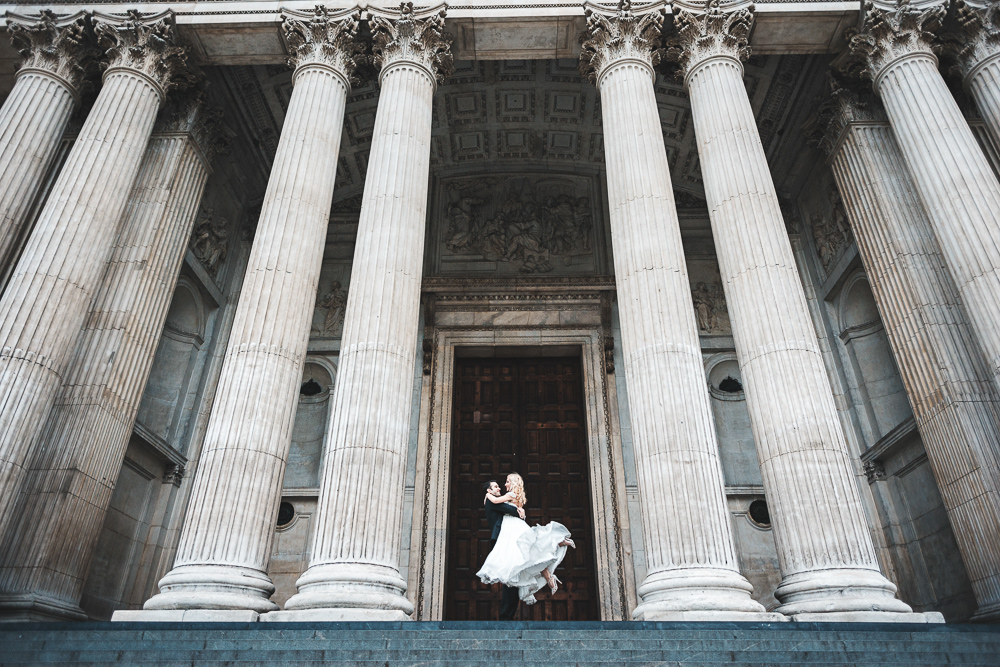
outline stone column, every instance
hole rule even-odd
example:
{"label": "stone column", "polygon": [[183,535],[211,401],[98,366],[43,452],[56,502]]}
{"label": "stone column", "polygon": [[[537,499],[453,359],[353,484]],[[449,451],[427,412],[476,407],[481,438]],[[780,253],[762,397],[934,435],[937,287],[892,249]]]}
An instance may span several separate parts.
{"label": "stone column", "polygon": [[765,609],[751,598],[752,586],[740,573],[734,548],[717,441],[675,203],[653,87],[656,47],[663,20],[662,8],[635,16],[627,0],[622,0],[614,16],[587,9],[589,39],[582,45],[581,72],[597,85],[601,95],[610,212],[625,371],[628,384],[648,573],[638,590],[643,602],[633,611],[634,620],[759,620]]}
{"label": "stone column", "polygon": [[946,44],[946,50],[954,63],[955,73],[961,76],[964,87],[973,99],[996,146],[1000,147],[1000,3],[990,1],[984,8],[973,8],[963,0],[954,0],[956,33]]}
{"label": "stone column", "polygon": [[982,615],[995,614],[1000,608],[1000,480],[995,462],[1000,441],[1000,400],[949,274],[926,213],[880,104],[835,85],[831,102],[824,109],[826,124],[822,145],[830,157],[832,167],[915,417]]}
{"label": "stone column", "polygon": [[9,253],[23,226],[29,210],[43,182],[80,95],[90,65],[96,64],[90,44],[90,18],[82,12],[60,19],[51,10],[43,10],[39,16],[31,17],[7,13],[7,25],[12,41],[23,57],[14,86],[0,111],[0,262],[2,267],[10,260]]}
{"label": "stone column", "polygon": [[403,487],[412,397],[412,376],[417,343],[432,121],[432,101],[436,83],[451,72],[450,42],[441,38],[444,10],[414,15],[411,3],[404,3],[398,13],[370,9],[375,63],[380,69],[381,86],[355,250],[329,429],[327,433],[309,568],[297,581],[298,593],[287,601],[281,620],[317,619],[328,620],[405,620],[414,611],[398,568],[403,506]]}
{"label": "stone column", "polygon": [[896,588],[880,572],[820,350],[743,79],[742,60],[750,54],[747,40],[753,18],[752,9],[724,12],[712,1],[701,14],[675,9],[677,31],[667,55],[678,62],[690,99],[712,227],[771,518],[783,581],[774,594],[782,604],[775,610],[799,620],[922,620],[894,596]]}
{"label": "stone column", "polygon": [[921,11],[902,1],[892,10],[881,10],[868,2],[865,6],[860,32],[851,38],[850,47],[881,98],[905,162],[912,175],[949,270],[988,363],[995,384],[1000,390],[1000,185],[943,78],[931,47],[936,30],[945,12],[941,6]]}
{"label": "stone column", "polygon": [[[319,6],[314,14],[285,11],[282,26],[291,51],[294,85],[266,192],[234,322],[173,569],[160,582],[160,593],[146,602],[145,610],[229,610],[234,614],[212,613],[210,618],[255,619],[257,614],[278,608],[268,599],[275,589],[266,574],[270,552],[324,249],[347,97],[360,46],[355,40],[361,12],[352,7],[332,14]],[[178,618],[183,612],[153,614],[138,612],[115,614],[115,620],[127,620],[137,614],[147,620]]]}
{"label": "stone column", "polygon": [[127,200],[164,96],[184,67],[184,50],[173,44],[172,29],[166,14],[146,18],[132,11],[126,19],[111,17],[97,21],[95,29],[109,59],[101,90],[45,204],[0,303],[0,535],[7,529],[28,453],[38,438],[59,388],[112,247]]}
{"label": "stone column", "polygon": [[223,146],[219,138],[219,114],[205,109],[200,95],[193,95],[162,110],[127,205],[119,235],[66,374],[66,380],[47,419],[41,438],[30,459],[14,522],[0,543],[0,614],[25,618],[87,619],[78,605],[89,563],[105,517],[171,299],[214,154]]}

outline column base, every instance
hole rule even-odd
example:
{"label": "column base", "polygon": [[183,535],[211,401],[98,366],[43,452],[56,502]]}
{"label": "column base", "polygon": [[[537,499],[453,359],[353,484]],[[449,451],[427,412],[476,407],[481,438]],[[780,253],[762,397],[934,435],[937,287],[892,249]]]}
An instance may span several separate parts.
{"label": "column base", "polygon": [[158,610],[119,610],[114,612],[111,619],[112,622],[257,622],[261,616],[256,612],[248,610],[192,609]]}
{"label": "column base", "polygon": [[789,621],[790,619],[781,614],[773,612],[758,612],[700,611],[670,611],[660,612],[650,611],[644,613],[643,618],[633,618],[636,621],[685,622],[745,622],[768,623],[784,623]]}
{"label": "column base", "polygon": [[[837,621],[848,622],[847,617],[857,614],[864,614],[864,622],[876,622],[880,614],[902,615],[913,617],[917,616],[907,604],[895,598],[896,586],[875,570],[846,568],[808,571],[791,575],[783,579],[774,594],[781,604],[774,610],[796,620],[805,620],[805,615],[811,620],[818,620],[822,617],[838,616]],[[914,618],[914,622],[924,622]]]}
{"label": "column base", "polygon": [[[414,607],[405,596],[406,584],[395,568],[374,564],[341,562],[311,566],[296,582],[298,593],[290,598],[284,606],[285,612],[316,611],[344,614],[336,620],[400,620],[413,614]],[[398,614],[390,618],[382,618],[383,613]],[[372,617],[370,612],[379,612],[378,619]]]}
{"label": "column base", "polygon": [[35,594],[9,594],[0,596],[0,622],[38,622],[84,621],[89,620],[87,615],[79,605],[60,598],[42,596]]}
{"label": "column base", "polygon": [[906,613],[879,611],[857,611],[849,612],[811,613],[796,614],[789,617],[792,622],[820,622],[855,623],[946,623],[943,615],[938,612],[912,612]]}
{"label": "column base", "polygon": [[[638,621],[673,620],[735,620],[738,616],[741,620],[754,621],[757,615],[768,615],[763,606],[750,597],[754,587],[736,571],[719,568],[684,568],[661,571],[649,574],[637,591],[643,600],[633,612],[632,619]],[[719,615],[734,616],[723,619]]]}
{"label": "column base", "polygon": [[398,610],[347,608],[340,609],[326,608],[271,612],[260,616],[260,622],[331,622],[364,621],[390,622],[411,621],[411,617]]}
{"label": "column base", "polygon": [[179,566],[170,571],[159,583],[160,593],[149,600],[143,606],[143,610],[215,610],[250,611],[259,614],[278,610],[278,605],[268,599],[275,589],[267,575],[258,570],[238,566],[197,564]]}

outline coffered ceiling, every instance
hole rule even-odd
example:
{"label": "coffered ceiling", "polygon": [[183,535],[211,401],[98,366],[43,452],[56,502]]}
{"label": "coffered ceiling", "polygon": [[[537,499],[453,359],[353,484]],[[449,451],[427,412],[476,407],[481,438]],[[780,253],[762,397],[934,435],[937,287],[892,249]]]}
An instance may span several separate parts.
{"label": "coffered ceiling", "polygon": [[[604,149],[600,102],[596,88],[578,74],[576,59],[551,60],[457,61],[455,74],[435,92],[430,178],[528,169],[567,173],[604,172]],[[795,188],[794,162],[802,144],[799,126],[812,110],[822,89],[823,56],[754,56],[745,65],[745,82],[778,188]],[[292,89],[290,69],[277,65],[215,67],[211,75],[228,96],[229,118],[236,117],[257,155],[265,175],[275,151]],[[688,99],[680,83],[661,74],[656,77],[655,92],[674,187],[680,208],[703,208],[704,193]],[[348,101],[334,197],[334,212],[359,210],[378,101],[378,84],[370,77],[352,90]]]}

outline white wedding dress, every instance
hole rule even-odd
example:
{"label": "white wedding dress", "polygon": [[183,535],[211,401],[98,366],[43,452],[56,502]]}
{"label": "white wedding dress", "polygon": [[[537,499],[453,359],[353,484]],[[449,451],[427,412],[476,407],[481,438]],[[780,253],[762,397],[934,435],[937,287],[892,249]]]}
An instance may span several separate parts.
{"label": "white wedding dress", "polygon": [[505,585],[518,588],[520,600],[528,604],[536,603],[534,594],[549,584],[540,573],[546,568],[552,575],[565,556],[568,547],[558,544],[570,536],[569,529],[557,522],[529,527],[525,521],[515,516],[505,515],[502,520],[501,529],[497,542],[477,575],[485,584],[501,583]]}

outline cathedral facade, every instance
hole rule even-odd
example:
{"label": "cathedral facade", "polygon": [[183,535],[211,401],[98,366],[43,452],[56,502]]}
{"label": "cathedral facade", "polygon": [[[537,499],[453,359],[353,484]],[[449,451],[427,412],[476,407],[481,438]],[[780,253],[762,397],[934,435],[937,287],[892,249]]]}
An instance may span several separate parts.
{"label": "cathedral facade", "polygon": [[480,620],[496,618],[500,594],[475,577],[490,548],[481,487],[516,471],[526,479],[528,523],[562,522],[578,544],[559,568],[564,587],[520,611],[520,619],[944,622],[1000,619],[1000,6],[993,0],[841,2],[541,2],[440,4],[199,1],[183,3],[7,4],[0,64],[0,620]]}

